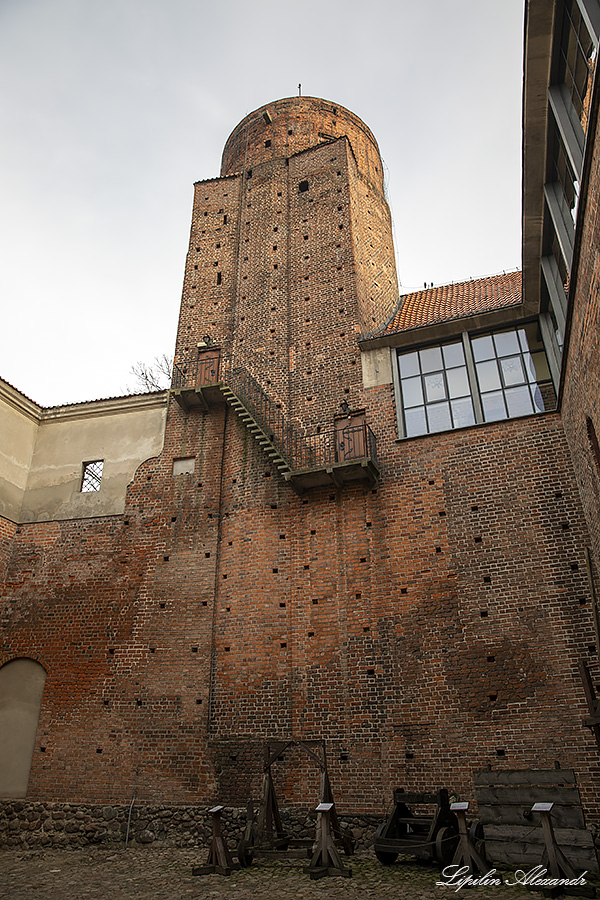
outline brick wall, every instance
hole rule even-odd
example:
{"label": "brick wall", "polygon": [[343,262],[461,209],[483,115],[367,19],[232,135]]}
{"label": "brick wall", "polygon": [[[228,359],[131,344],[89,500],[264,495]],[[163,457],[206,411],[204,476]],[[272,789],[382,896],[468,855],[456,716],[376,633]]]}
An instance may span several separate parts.
{"label": "brick wall", "polygon": [[14,523],[0,516],[0,580],[4,576],[8,562],[14,534],[17,527]]}
{"label": "brick wall", "polygon": [[600,152],[596,135],[590,135],[588,139],[596,141],[590,169],[587,198],[582,228],[578,272],[572,299],[572,315],[562,408],[566,434],[571,450],[575,472],[590,533],[590,542],[598,591],[600,591],[600,530],[598,526],[600,505],[600,458],[593,447],[588,430],[588,421],[592,423],[596,436],[600,436],[600,210]]}
{"label": "brick wall", "polygon": [[[574,766],[588,802],[593,795],[594,746],[579,723],[584,712],[575,661],[588,652],[592,631],[583,549],[588,539],[559,417],[552,414],[395,444],[390,390],[386,387],[372,390],[385,474],[380,488],[319,489],[301,499],[276,475],[237,418],[222,405],[205,414],[171,408],[164,455],[137,470],[124,517],[22,527],[16,541],[4,597],[5,637],[1,662],[18,655],[38,656],[48,673],[29,790],[31,799],[126,800],[137,777],[140,800],[185,802],[257,798],[261,779],[261,742],[267,738],[326,738],[334,793],[348,810],[380,812],[396,783],[415,789],[444,783],[472,799],[471,772],[487,765],[510,767]],[[307,804],[315,800],[316,776],[308,762],[290,757],[278,770],[281,800]],[[172,476],[172,459],[189,453],[197,456],[194,474]]]}
{"label": "brick wall", "polygon": [[[367,203],[375,157],[367,134],[364,158],[344,136],[286,159],[261,155],[258,129],[253,174],[197,183],[177,345],[180,362],[207,332],[229,357],[258,375],[264,388],[300,427],[331,423],[342,398],[362,409],[377,436],[381,486],[322,487],[299,497],[277,472],[242,422],[224,402],[186,412],[170,403],[163,453],[140,467],[130,485],[124,516],[23,526],[16,535],[0,600],[4,633],[0,664],[20,654],[40,659],[47,676],[28,794],[32,800],[128,801],[135,783],[140,801],[160,804],[244,800],[260,790],[263,740],[326,738],[333,792],[347,811],[382,812],[394,786],[425,790],[446,785],[473,800],[472,772],[484,767],[574,767],[589,811],[597,808],[595,748],[580,719],[586,712],[575,666],[594,641],[584,551],[590,539],[559,414],[546,414],[397,443],[392,385],[363,390],[356,341],[367,311],[387,302],[372,291],[391,243],[380,195]],[[314,766],[291,751],[276,769],[281,801],[308,807],[318,799]],[[173,475],[173,460],[193,459],[193,472]],[[379,235],[372,257],[365,249],[370,229]]]}

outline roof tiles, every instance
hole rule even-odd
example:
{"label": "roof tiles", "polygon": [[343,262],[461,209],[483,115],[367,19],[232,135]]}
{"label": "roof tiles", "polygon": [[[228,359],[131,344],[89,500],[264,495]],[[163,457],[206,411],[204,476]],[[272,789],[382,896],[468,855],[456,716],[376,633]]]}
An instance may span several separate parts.
{"label": "roof tiles", "polygon": [[400,298],[402,304],[380,334],[391,334],[455,319],[497,310],[521,303],[521,271],[429,288],[408,294]]}

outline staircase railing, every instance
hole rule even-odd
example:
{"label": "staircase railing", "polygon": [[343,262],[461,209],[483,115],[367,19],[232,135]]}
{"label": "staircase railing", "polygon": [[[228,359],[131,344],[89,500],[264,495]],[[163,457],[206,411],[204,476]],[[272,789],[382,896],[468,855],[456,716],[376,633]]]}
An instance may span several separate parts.
{"label": "staircase railing", "polygon": [[279,404],[273,401],[264,391],[262,387],[250,373],[243,367],[235,367],[229,371],[224,379],[226,383],[246,407],[263,431],[276,447],[288,464],[292,465],[296,452],[296,446],[303,438],[286,419]]}
{"label": "staircase railing", "polygon": [[377,461],[376,440],[371,428],[364,422],[352,424],[352,419],[341,420],[335,429],[324,431],[318,428],[312,435],[302,432],[288,422],[279,404],[268,396],[260,384],[244,366],[231,367],[216,353],[203,355],[198,359],[174,365],[172,387],[176,389],[195,388],[223,382],[232,391],[248,411],[291,469],[300,470],[324,467],[365,458]]}

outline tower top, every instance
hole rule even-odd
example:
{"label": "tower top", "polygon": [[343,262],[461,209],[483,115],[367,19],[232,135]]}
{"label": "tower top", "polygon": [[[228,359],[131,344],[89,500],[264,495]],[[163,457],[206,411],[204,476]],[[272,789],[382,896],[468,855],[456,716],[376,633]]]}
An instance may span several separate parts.
{"label": "tower top", "polygon": [[265,105],[248,114],[233,130],[225,145],[222,158],[221,176],[229,175],[246,170],[262,162],[290,156],[328,141],[346,136],[350,142],[359,170],[383,191],[383,169],[377,141],[369,128],[359,117],[339,104],[319,98],[298,96],[284,98]]}

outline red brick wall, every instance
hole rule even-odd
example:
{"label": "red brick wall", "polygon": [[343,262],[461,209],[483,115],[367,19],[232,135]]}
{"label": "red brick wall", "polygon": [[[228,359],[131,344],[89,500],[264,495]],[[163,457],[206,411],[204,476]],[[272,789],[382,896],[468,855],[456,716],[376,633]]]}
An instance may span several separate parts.
{"label": "red brick wall", "polygon": [[[0,664],[20,654],[39,658],[48,672],[30,783],[31,799],[127,800],[136,784],[139,800],[181,802],[233,801],[260,790],[262,740],[269,738],[326,738],[334,792],[346,810],[381,811],[394,786],[419,789],[447,786],[473,800],[471,772],[482,767],[548,767],[556,760],[577,770],[589,809],[597,799],[592,774],[595,749],[580,720],[585,711],[575,666],[593,640],[584,551],[589,538],[560,417],[549,414],[397,443],[392,386],[361,390],[356,335],[364,327],[365,311],[385,302],[371,291],[391,242],[380,197],[369,207],[360,153],[343,138],[285,159],[263,157],[257,130],[252,178],[230,177],[197,183],[176,358],[191,352],[205,333],[253,372],[297,425],[331,424],[341,399],[365,411],[378,440],[381,487],[320,488],[300,497],[284,482],[232,410],[222,404],[185,413],[172,402],[162,456],[142,464],[129,488],[126,513],[119,517],[22,526],[15,541],[0,601],[5,629]],[[317,777],[311,764],[294,750],[278,768],[281,800],[305,804],[316,801]],[[172,476],[173,458],[194,457],[194,474]],[[365,248],[370,226],[379,236],[372,256]],[[374,166],[367,134],[364,166]],[[310,190],[297,192],[303,178]]]}
{"label": "red brick wall", "polygon": [[[395,783],[418,789],[445,783],[472,799],[471,772],[491,762],[494,767],[574,766],[583,784],[584,798],[591,800],[593,746],[580,721],[585,712],[575,666],[593,638],[582,548],[588,540],[559,417],[552,414],[396,444],[389,388],[368,392],[380,412],[376,426],[385,474],[380,488],[319,489],[300,499],[276,474],[232,412],[221,405],[206,414],[171,409],[164,455],[141,466],[132,485],[125,517],[21,527],[3,597],[8,623],[1,661],[23,654],[38,657],[48,672],[30,787],[30,798],[127,799],[137,778],[139,799],[180,801],[243,798],[260,785],[261,741],[270,737],[326,738],[334,789],[345,809],[381,809]],[[281,800],[312,803],[318,781],[310,764],[295,753],[278,768]],[[172,458],[196,453],[195,474],[172,477]]]}
{"label": "red brick wall", "polygon": [[187,256],[174,362],[182,366],[189,357],[196,358],[198,342],[208,333],[217,346],[228,345],[232,337],[233,314],[237,287],[237,257],[239,250],[239,212],[240,180],[235,178],[198,182],[195,187],[189,248]]}
{"label": "red brick wall", "polygon": [[596,435],[600,436],[600,154],[596,134],[587,138],[595,142],[589,180],[587,202],[585,206],[578,271],[572,303],[572,316],[562,408],[565,430],[572,454],[573,463],[589,530],[597,587],[600,593],[600,460],[595,456],[586,425],[588,418],[593,423]]}
{"label": "red brick wall", "polygon": [[4,575],[9,557],[12,544],[12,539],[17,528],[16,524],[0,516],[0,580]]}

